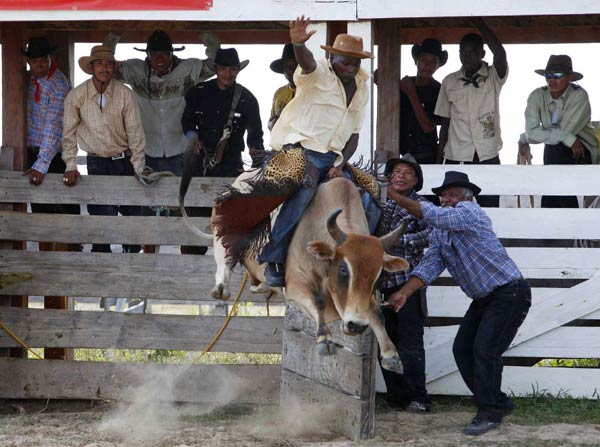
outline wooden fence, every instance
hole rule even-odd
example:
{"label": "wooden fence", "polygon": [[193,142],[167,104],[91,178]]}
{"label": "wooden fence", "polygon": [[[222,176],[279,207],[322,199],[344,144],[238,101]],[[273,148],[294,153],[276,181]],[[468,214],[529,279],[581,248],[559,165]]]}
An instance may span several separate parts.
{"label": "wooden fence", "polygon": [[[498,235],[512,245],[507,249],[534,287],[534,305],[507,356],[504,384],[507,391],[525,395],[535,390],[597,398],[600,369],[531,367],[536,360],[544,358],[600,358],[600,248],[534,247],[536,239],[600,239],[600,209],[559,210],[532,208],[488,209]],[[0,253],[0,274],[31,273],[31,280],[1,288],[0,297],[27,295],[63,295],[85,297],[133,297],[169,301],[190,300],[209,301],[215,267],[212,257],[168,254],[120,254],[11,250],[5,243]],[[189,366],[48,360],[42,361],[0,357],[0,398],[117,398],[126,387],[163,370],[181,375],[174,399],[200,403],[213,399],[215,386],[224,379],[250,383],[235,396],[238,402],[278,402],[281,371],[280,365],[193,365]],[[33,347],[201,350],[221,326],[223,316],[143,315],[73,310],[45,310],[0,306],[0,320]],[[0,241],[58,241],[63,243],[200,244],[177,217],[114,217],[25,214],[11,211],[0,211]],[[164,178],[158,186],[144,187],[131,178],[86,176],[73,189],[63,186],[60,175],[47,175],[42,186],[32,187],[21,173],[0,171],[0,203],[82,203],[91,204],[176,205],[178,179]],[[535,166],[461,166],[486,193],[499,193],[506,196],[524,195],[520,203],[529,204],[528,196],[543,193],[557,195],[594,195],[600,193],[600,178],[598,166],[549,167]],[[435,323],[426,333],[428,390],[433,394],[468,394],[453,361],[450,346],[457,324],[469,302],[446,275],[428,290],[431,321]],[[242,317],[234,318],[213,350],[223,352],[281,353],[282,347],[282,317]],[[193,179],[186,205],[209,206],[225,179]],[[447,166],[424,166],[426,191],[440,184]],[[0,330],[0,348],[14,348],[18,345]],[[245,291],[241,299],[263,303],[266,297]],[[237,291],[243,273],[238,267],[231,287]],[[207,219],[196,218],[198,225],[207,226]],[[203,385],[186,388],[191,383]]]}

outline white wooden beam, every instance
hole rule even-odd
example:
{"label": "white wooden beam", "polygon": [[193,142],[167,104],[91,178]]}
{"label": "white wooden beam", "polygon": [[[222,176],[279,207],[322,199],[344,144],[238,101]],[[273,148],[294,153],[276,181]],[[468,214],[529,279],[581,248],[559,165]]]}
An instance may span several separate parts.
{"label": "white wooden beam", "polygon": [[[571,396],[592,399],[596,399],[600,390],[600,369],[584,368],[573,368],[541,367],[537,368],[509,366],[504,369],[502,388],[506,393],[522,396],[530,396],[536,393],[546,393],[556,396]],[[428,392],[432,394],[467,395],[471,394],[457,371],[427,385]]]}
{"label": "white wooden beam", "polygon": [[[564,290],[532,306],[526,319],[512,343],[510,347],[517,345],[591,313],[600,310],[600,275],[596,275],[591,279],[569,289]],[[426,352],[427,380],[432,381],[456,371],[456,365],[452,352],[452,340],[434,347]]]}
{"label": "white wooden beam", "polygon": [[436,0],[423,0],[416,2],[379,0],[358,0],[358,19],[430,17],[494,16],[544,15],[565,14],[589,14],[600,13],[600,3],[596,0],[573,0],[568,2],[540,0],[493,2],[473,2],[469,0],[440,1]]}

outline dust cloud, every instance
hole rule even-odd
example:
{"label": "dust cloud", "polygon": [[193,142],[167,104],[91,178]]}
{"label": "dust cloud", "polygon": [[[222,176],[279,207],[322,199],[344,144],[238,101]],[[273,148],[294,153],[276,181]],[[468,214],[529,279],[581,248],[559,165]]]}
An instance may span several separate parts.
{"label": "dust cloud", "polygon": [[[200,416],[210,413],[216,408],[236,401],[250,385],[224,368],[220,368],[204,380],[194,375],[186,374],[191,368],[168,368],[145,376],[136,376],[140,385],[125,389],[115,409],[103,417],[97,428],[100,434],[127,444],[140,445],[150,445],[170,436],[181,426],[181,418],[187,416]],[[203,388],[201,393],[211,404],[188,406],[179,406],[177,402],[179,397],[192,393],[192,388]]]}

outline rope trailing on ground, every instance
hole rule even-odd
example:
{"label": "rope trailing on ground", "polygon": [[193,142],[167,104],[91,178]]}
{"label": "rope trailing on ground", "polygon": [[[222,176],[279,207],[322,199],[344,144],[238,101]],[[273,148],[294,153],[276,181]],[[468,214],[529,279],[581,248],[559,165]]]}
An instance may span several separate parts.
{"label": "rope trailing on ground", "polygon": [[244,275],[243,279],[236,297],[232,305],[229,313],[220,329],[208,345],[203,351],[201,355],[203,355],[210,351],[210,350],[218,340],[228,325],[235,311],[245,285],[248,278],[248,272],[246,271]]}
{"label": "rope trailing on ground", "polygon": [[20,345],[24,348],[30,352],[39,359],[43,359],[41,356],[34,351],[22,340],[7,327],[4,323],[0,321],[0,327],[12,338]]}

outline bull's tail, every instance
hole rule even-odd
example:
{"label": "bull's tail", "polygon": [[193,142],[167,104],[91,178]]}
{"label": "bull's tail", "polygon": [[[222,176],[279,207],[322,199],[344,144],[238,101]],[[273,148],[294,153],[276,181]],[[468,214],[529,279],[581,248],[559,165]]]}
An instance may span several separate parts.
{"label": "bull's tail", "polygon": [[195,160],[195,140],[194,140],[189,143],[184,153],[183,164],[183,173],[180,184],[179,193],[179,208],[184,222],[193,233],[205,239],[212,240],[214,239],[213,234],[205,233],[192,223],[188,216],[184,206],[185,197],[189,188],[193,172],[193,167]]}

